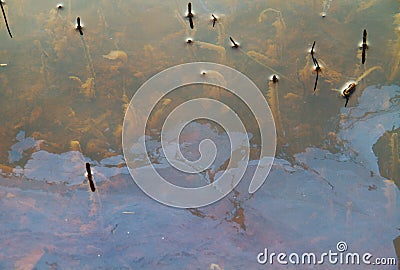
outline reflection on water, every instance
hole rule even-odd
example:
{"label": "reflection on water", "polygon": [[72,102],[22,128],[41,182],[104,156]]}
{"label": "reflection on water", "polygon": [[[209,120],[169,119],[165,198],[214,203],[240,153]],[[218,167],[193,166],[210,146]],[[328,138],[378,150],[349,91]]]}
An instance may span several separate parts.
{"label": "reflection on water", "polygon": [[[308,251],[323,252],[334,248],[338,240],[345,240],[353,251],[371,252],[375,256],[396,256],[393,241],[399,234],[399,159],[398,150],[399,114],[399,16],[397,2],[368,0],[302,1],[192,1],[194,29],[186,19],[187,1],[65,1],[61,10],[54,2],[29,1],[8,1],[4,8],[14,37],[10,39],[2,23],[0,34],[2,46],[0,52],[0,121],[1,217],[1,268],[72,268],[118,267],[122,268],[207,269],[214,263],[226,269],[257,269],[256,256],[265,247],[278,251]],[[246,182],[253,169],[248,170],[246,179],[226,198],[208,207],[186,211],[164,207],[149,199],[132,183],[122,156],[121,135],[123,116],[130,99],[142,83],[166,67],[194,61],[209,61],[224,64],[241,71],[255,82],[269,102],[275,118],[278,136],[277,159],[268,180],[258,192],[251,196],[247,194]],[[175,173],[168,168],[160,144],[159,126],[171,110],[186,100],[203,95],[229,103],[243,118],[250,137],[252,162],[258,162],[260,138],[255,122],[244,104],[222,89],[209,87],[186,87],[159,102],[149,122],[147,150],[160,172],[175,180]],[[212,122],[200,121],[188,125],[183,132],[180,145],[189,160],[198,158],[198,142],[209,137],[219,145],[217,160],[210,169],[180,184],[190,186],[203,185],[212,181],[227,167],[229,139],[219,126]],[[360,81],[346,108],[336,89],[375,66],[382,67]],[[91,162],[97,193],[90,193],[85,178],[85,162]],[[311,56],[307,51],[316,40],[315,55],[321,68],[317,89],[313,92],[316,74]],[[365,64],[361,64],[362,52],[358,49],[363,29],[367,29],[369,46]],[[84,36],[74,30],[77,16],[82,20]],[[279,83],[268,82],[272,74],[279,75]],[[231,48],[230,36],[239,44],[239,48]],[[321,19],[321,11],[327,14]]]}

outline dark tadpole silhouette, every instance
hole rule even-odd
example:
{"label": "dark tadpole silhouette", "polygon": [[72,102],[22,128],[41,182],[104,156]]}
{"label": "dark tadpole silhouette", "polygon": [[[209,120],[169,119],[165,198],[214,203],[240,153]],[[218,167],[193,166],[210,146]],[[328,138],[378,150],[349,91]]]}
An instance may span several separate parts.
{"label": "dark tadpole silhouette", "polygon": [[364,64],[366,59],[366,51],[364,47],[363,46],[362,53],[362,64]]}
{"label": "dark tadpole silhouette", "polygon": [[96,188],[95,187],[93,179],[93,176],[91,172],[90,164],[88,163],[86,163],[87,179],[88,177],[90,187],[92,192],[95,192]]}
{"label": "dark tadpole silhouette", "polygon": [[194,28],[193,18],[194,16],[192,12],[192,5],[190,1],[188,4],[188,10],[187,17],[189,20],[189,24],[191,29],[195,29]]}
{"label": "dark tadpole silhouette", "polygon": [[4,9],[2,1],[0,0],[0,4],[3,15],[4,20],[6,25],[6,27],[11,38],[13,38],[11,31],[9,27],[8,23]]}
{"label": "dark tadpole silhouette", "polygon": [[232,42],[234,48],[238,48],[240,46],[232,39],[234,38],[230,37],[230,41]]}
{"label": "dark tadpole silhouette", "polygon": [[213,22],[213,27],[214,27],[217,20],[219,20],[214,16],[216,15],[212,14]]}
{"label": "dark tadpole silhouette", "polygon": [[364,29],[363,34],[363,46],[365,44],[366,45],[367,36],[367,32],[366,29]]}
{"label": "dark tadpole silhouette", "polygon": [[187,17],[189,18],[194,16],[192,12],[192,5],[190,1],[188,4],[188,10]]}
{"label": "dark tadpole silhouette", "polygon": [[315,71],[317,72],[317,77],[315,78],[314,89],[314,93],[317,88],[317,86],[319,75],[320,70],[321,72],[321,67],[319,65],[317,59],[312,55],[314,54],[313,51],[315,43],[315,40],[312,48],[311,51],[312,54],[310,55],[312,56],[315,67]]}
{"label": "dark tadpole silhouette", "polygon": [[192,17],[189,17],[189,24],[191,29],[194,29],[194,25]]}
{"label": "dark tadpole silhouette", "polygon": [[364,64],[366,59],[366,49],[368,49],[367,40],[367,33],[366,29],[364,29],[363,34],[362,52],[362,64]]}
{"label": "dark tadpole silhouette", "polygon": [[77,28],[75,28],[79,31],[80,35],[84,36],[83,35],[82,26],[81,27],[80,18],[81,17],[77,17]]}
{"label": "dark tadpole silhouette", "polygon": [[350,97],[354,92],[356,88],[357,84],[355,83],[351,83],[342,91],[342,95],[345,99],[346,98],[345,106],[346,108]]}
{"label": "dark tadpole silhouette", "polygon": [[319,76],[319,71],[317,71],[316,80],[315,79],[314,89],[314,93],[316,90],[317,84]]}
{"label": "dark tadpole silhouette", "polygon": [[344,97],[346,98],[345,106],[346,108],[349,100],[349,96]]}
{"label": "dark tadpole silhouette", "polygon": [[314,40],[311,50],[311,52],[310,52],[314,65],[317,66],[316,60],[314,56],[314,51],[315,43],[316,43]]}
{"label": "dark tadpole silhouette", "polygon": [[311,53],[313,56],[314,52],[314,49],[316,41],[314,41],[311,49]]}

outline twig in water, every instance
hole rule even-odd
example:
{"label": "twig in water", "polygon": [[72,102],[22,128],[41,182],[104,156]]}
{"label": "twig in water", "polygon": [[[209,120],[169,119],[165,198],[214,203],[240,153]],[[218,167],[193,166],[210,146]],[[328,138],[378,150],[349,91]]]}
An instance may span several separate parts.
{"label": "twig in water", "polygon": [[4,3],[0,0],[0,5],[2,10],[4,21],[5,19],[5,23],[9,34],[12,39],[12,36],[8,23],[4,9],[3,4]]}

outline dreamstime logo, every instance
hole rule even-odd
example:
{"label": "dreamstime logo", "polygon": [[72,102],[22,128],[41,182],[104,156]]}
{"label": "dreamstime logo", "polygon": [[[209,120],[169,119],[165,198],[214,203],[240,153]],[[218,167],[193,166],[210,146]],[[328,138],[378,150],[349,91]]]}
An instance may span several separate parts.
{"label": "dreamstime logo", "polygon": [[161,130],[161,143],[163,152],[170,166],[184,173],[195,174],[204,171],[211,166],[217,156],[217,146],[211,139],[203,139],[199,145],[200,159],[191,161],[184,157],[179,146],[180,134],[188,124],[198,119],[204,119],[215,122],[223,128],[229,137],[231,149],[229,164],[220,177],[207,185],[194,188],[187,188],[174,185],[163,178],[154,167],[146,150],[146,125],[153,110],[163,97],[180,87],[197,84],[210,85],[223,88],[242,100],[251,111],[257,123],[260,134],[261,146],[260,157],[248,189],[249,193],[253,193],[264,183],[273,163],[276,145],[276,136],[274,120],[270,109],[262,93],[250,79],[235,69],[219,64],[204,62],[196,62],[175,66],[158,73],[147,81],[137,90],[130,103],[124,118],[122,140],[125,159],[131,175],[138,186],[148,195],[159,202],[171,206],[181,208],[193,208],[208,205],[222,198],[232,191],[242,178],[248,166],[250,149],[248,136],[244,125],[237,113],[225,104],[217,100],[205,97],[192,99],[177,106],[166,118]]}
{"label": "dreamstime logo", "polygon": [[338,264],[343,265],[358,265],[362,264],[369,265],[397,265],[397,259],[393,257],[375,257],[369,252],[362,253],[354,252],[348,252],[348,247],[347,243],[343,241],[339,241],[336,246],[337,253],[335,250],[330,250],[321,253],[307,252],[299,253],[293,252],[289,254],[285,252],[270,252],[267,247],[257,255],[257,262],[262,265],[267,264],[277,264],[286,265],[290,264],[295,265],[321,265],[327,263],[334,265]]}

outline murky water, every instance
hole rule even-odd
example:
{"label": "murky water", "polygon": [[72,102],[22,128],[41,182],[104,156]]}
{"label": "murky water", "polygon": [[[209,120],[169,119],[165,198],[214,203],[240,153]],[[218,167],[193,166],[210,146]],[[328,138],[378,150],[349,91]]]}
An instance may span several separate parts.
{"label": "murky water", "polygon": [[[334,250],[338,241],[346,241],[351,252],[370,252],[375,257],[397,257],[400,251],[393,241],[400,236],[399,108],[400,84],[400,19],[398,1],[357,0],[259,1],[193,1],[194,30],[185,17],[187,1],[66,1],[60,10],[54,1],[7,1],[5,8],[13,39],[9,37],[3,21],[0,32],[0,65],[0,93],[0,203],[1,207],[0,268],[35,269],[263,269],[269,266],[257,264],[257,254],[267,248],[272,252],[314,252],[319,254]],[[180,210],[166,207],[147,197],[132,181],[124,162],[121,141],[122,124],[125,110],[133,94],[147,79],[168,67],[194,61],[216,62],[237,69],[253,80],[270,103],[276,122],[278,141],[276,159],[266,183],[252,196],[247,193],[248,180],[254,168],[253,163],[241,184],[225,198],[210,206],[198,209]],[[211,168],[180,183],[166,161],[160,143],[160,125],[174,108],[184,101],[203,96],[220,100],[235,108],[245,123],[250,140],[252,162],[259,158],[260,136],[254,119],[242,102],[223,89],[207,86],[185,86],[166,97],[157,105],[149,122],[147,151],[161,174],[180,185],[197,186],[209,183],[225,169],[229,154],[229,139],[218,124],[201,120],[188,125],[184,130],[180,143],[189,160],[199,158],[198,143],[205,138],[211,138],[219,147],[218,156]],[[378,67],[360,81],[346,108],[338,90],[373,67]],[[85,180],[85,162],[91,162],[97,188],[96,193],[91,193]],[[362,66],[360,45],[364,28],[369,32],[366,63]],[[316,92],[313,91],[316,75],[309,50],[315,40],[315,58],[321,67]],[[84,25],[82,36],[74,29],[77,15]],[[269,77],[275,73],[280,77],[278,84],[269,83]],[[241,45],[231,49],[230,36]],[[218,18],[213,28],[212,13]],[[288,267],[275,264],[274,269]],[[189,44],[185,42],[188,37],[194,40]],[[384,269],[397,269],[393,264]],[[311,264],[299,268],[312,269]],[[324,268],[329,269],[335,266],[326,264]]]}

